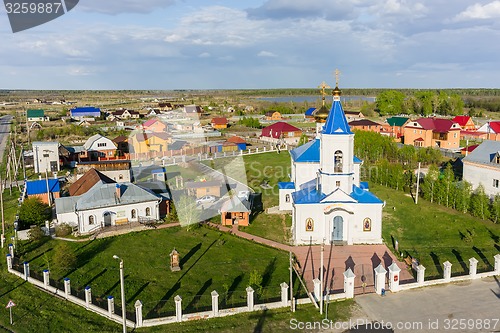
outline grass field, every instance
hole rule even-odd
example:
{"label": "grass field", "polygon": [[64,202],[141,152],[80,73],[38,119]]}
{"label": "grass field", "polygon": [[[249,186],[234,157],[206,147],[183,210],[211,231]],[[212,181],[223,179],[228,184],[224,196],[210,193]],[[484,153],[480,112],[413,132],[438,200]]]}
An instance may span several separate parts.
{"label": "grass field", "polygon": [[452,263],[452,274],[468,274],[469,258],[474,257],[479,260],[477,271],[492,270],[494,263],[493,255],[500,253],[500,224],[495,224],[490,221],[484,221],[442,206],[420,199],[417,206],[410,196],[400,191],[373,184],[370,189],[388,204],[384,209],[383,228],[383,236],[389,248],[393,249],[393,239],[399,241],[399,250],[418,259],[426,269],[426,278],[441,277],[443,272],[443,263],[448,260]]}

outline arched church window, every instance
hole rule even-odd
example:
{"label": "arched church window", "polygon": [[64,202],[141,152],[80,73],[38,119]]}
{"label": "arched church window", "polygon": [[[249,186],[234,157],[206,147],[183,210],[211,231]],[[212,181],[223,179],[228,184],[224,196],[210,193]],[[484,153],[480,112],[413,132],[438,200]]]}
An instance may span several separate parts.
{"label": "arched church window", "polygon": [[335,152],[334,157],[334,172],[339,173],[341,173],[343,168],[343,153],[339,150]]}
{"label": "arched church window", "polygon": [[90,215],[88,219],[89,221],[89,225],[93,225],[95,223],[95,219],[93,215]]}
{"label": "arched church window", "polygon": [[146,207],[146,208],[145,212],[146,216],[151,216],[151,211],[150,207]]}
{"label": "arched church window", "polygon": [[137,210],[133,209],[131,211],[131,218],[134,219],[136,218],[136,211]]}
{"label": "arched church window", "polygon": [[290,196],[291,195],[287,194],[286,193],[285,200],[287,203],[290,202]]}

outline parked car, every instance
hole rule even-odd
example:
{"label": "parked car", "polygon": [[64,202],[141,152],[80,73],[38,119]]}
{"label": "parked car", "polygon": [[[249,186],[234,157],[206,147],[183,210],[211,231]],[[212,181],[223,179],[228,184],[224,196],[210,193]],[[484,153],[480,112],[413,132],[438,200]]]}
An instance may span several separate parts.
{"label": "parked car", "polygon": [[196,200],[196,203],[199,204],[212,203],[216,201],[216,197],[212,195],[206,195]]}

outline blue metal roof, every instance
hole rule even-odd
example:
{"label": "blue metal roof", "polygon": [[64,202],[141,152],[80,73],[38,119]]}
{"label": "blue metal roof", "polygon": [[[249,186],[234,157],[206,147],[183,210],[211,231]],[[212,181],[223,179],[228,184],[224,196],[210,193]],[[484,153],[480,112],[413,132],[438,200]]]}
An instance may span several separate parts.
{"label": "blue metal roof", "polygon": [[58,179],[49,179],[47,180],[41,180],[27,181],[26,184],[26,191],[27,195],[34,195],[47,193],[47,181],[48,183],[49,191],[52,192],[59,192],[60,188]]}
{"label": "blue metal roof", "polygon": [[355,156],[353,158],[353,162],[356,164],[362,163],[362,160]]}
{"label": "blue metal roof", "polygon": [[369,186],[368,182],[360,182],[360,188],[364,190],[369,190]]}
{"label": "blue metal roof", "polygon": [[305,116],[312,116],[314,111],[317,109],[313,107],[312,107],[310,108],[307,110],[306,109]]}
{"label": "blue metal roof", "polygon": [[101,111],[100,110],[99,108],[93,107],[77,107],[70,110],[70,111],[72,115],[95,115],[99,116]]}
{"label": "blue metal roof", "polygon": [[334,100],[329,114],[325,125],[323,128],[323,134],[353,134],[350,129],[341,104],[339,100]]}
{"label": "blue metal roof", "polygon": [[298,162],[313,162],[320,163],[320,139],[315,139],[307,143],[294,149],[290,152],[293,161]]}
{"label": "blue metal roof", "polygon": [[382,204],[383,202],[377,197],[372,193],[368,191],[354,185],[353,186],[353,192],[349,195],[359,203],[376,204]]}
{"label": "blue metal roof", "polygon": [[312,190],[306,189],[292,193],[293,202],[296,204],[307,204],[318,203],[327,196],[315,189]]}
{"label": "blue metal roof", "polygon": [[295,185],[294,182],[278,182],[278,188],[281,189],[295,189]]}

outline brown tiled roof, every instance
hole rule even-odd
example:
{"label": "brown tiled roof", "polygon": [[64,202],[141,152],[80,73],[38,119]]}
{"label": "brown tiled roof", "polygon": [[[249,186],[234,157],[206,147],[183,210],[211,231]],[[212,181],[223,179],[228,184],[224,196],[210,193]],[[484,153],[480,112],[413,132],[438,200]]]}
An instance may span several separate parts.
{"label": "brown tiled roof", "polygon": [[122,136],[119,136],[112,140],[115,143],[126,142],[128,141],[128,137],[126,136],[120,135]]}
{"label": "brown tiled roof", "polygon": [[234,136],[232,137],[228,139],[227,138],[227,142],[230,142],[238,144],[241,143],[246,143],[246,141],[240,137],[236,136]]}
{"label": "brown tiled roof", "polygon": [[93,168],[88,171],[79,179],[69,187],[69,192],[70,196],[75,196],[84,194],[100,181],[104,183],[115,183],[115,181]]}

